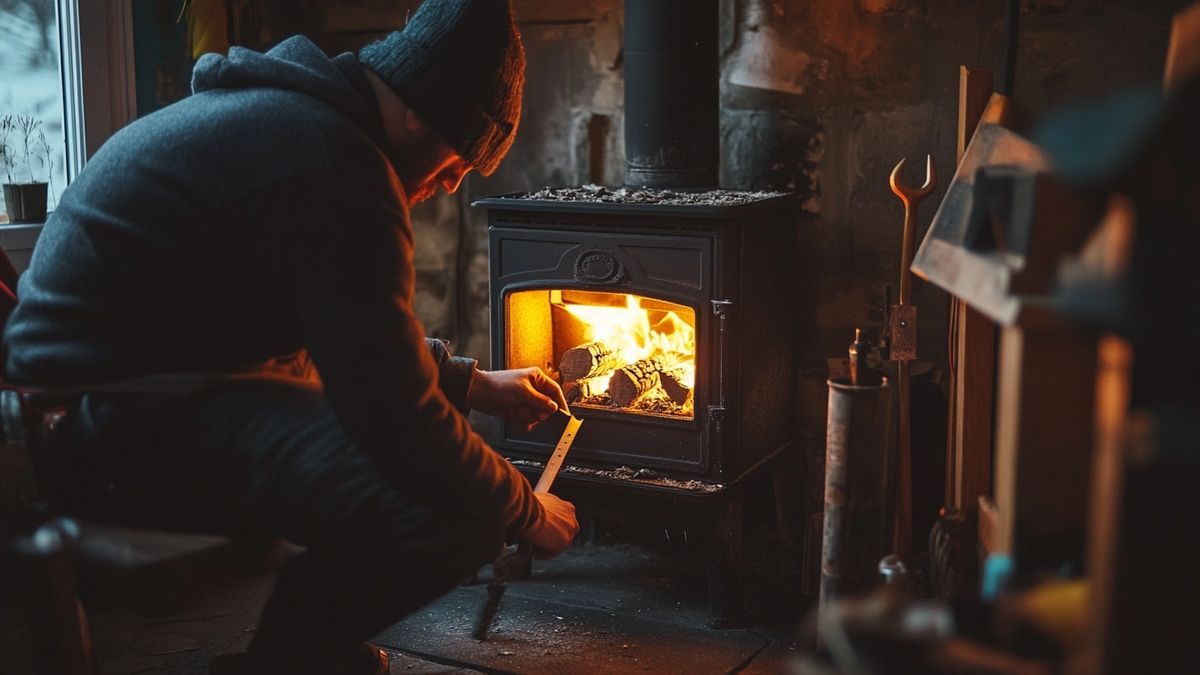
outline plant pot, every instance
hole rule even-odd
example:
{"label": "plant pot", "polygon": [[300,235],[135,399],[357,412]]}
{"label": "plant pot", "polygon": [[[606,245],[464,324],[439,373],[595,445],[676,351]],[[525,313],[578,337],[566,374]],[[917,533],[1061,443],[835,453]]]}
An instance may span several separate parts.
{"label": "plant pot", "polygon": [[44,182],[4,184],[3,190],[9,223],[20,223],[43,222],[47,214],[47,194],[48,184]]}

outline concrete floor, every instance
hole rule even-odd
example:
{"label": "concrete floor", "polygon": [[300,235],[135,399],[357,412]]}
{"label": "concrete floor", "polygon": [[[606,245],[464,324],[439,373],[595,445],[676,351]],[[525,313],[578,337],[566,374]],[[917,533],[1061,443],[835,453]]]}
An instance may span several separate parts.
{"label": "concrete floor", "polygon": [[[449,673],[494,672],[532,673],[597,672],[786,673],[797,651],[798,622],[805,613],[796,575],[766,541],[751,556],[747,628],[719,631],[710,629],[698,548],[678,541],[670,545],[597,544],[576,546],[555,560],[537,562],[532,579],[510,584],[488,642],[479,643],[469,635],[486,593],[484,583],[461,587],[378,636],[376,642],[393,652],[391,673]],[[90,610],[97,653],[105,675],[152,673],[203,675],[211,655],[241,649],[249,640],[273,579],[270,574],[231,581],[173,612],[155,617],[104,608]],[[29,673],[27,637],[10,623],[0,634],[0,673]]]}

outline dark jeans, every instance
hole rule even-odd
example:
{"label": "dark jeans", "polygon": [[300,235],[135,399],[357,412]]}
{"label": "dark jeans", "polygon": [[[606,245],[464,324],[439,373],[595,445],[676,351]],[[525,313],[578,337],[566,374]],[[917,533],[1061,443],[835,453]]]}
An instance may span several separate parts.
{"label": "dark jeans", "polygon": [[[499,552],[503,542],[502,528],[486,519],[454,508],[413,503],[348,438],[321,394],[310,388],[269,381],[227,383],[192,395],[172,398],[113,395],[85,397],[55,433],[50,449],[59,481],[51,487],[69,511],[136,526],[224,534],[236,537],[283,537],[307,550],[285,562],[249,649],[274,671],[292,673],[323,672],[344,652],[456,586]],[[396,452],[420,452],[422,448],[405,448],[398,439]]]}

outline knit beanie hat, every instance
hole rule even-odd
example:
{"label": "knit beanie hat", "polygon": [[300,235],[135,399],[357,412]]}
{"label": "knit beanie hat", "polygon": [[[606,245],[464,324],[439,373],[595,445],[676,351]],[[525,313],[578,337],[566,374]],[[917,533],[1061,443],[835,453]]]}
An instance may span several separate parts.
{"label": "knit beanie hat", "polygon": [[509,0],[424,0],[402,31],[392,32],[384,39],[362,47],[358,59],[380,77],[467,161],[485,176],[493,173],[513,142],[520,118],[525,65],[524,50]]}

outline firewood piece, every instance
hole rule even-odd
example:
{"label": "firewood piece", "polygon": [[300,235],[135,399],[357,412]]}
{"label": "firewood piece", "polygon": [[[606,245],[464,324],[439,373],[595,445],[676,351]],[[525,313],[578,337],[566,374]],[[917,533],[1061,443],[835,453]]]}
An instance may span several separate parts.
{"label": "firewood piece", "polygon": [[693,388],[685,384],[686,378],[683,369],[678,367],[665,370],[660,372],[660,384],[662,388],[673,402],[678,405],[685,403]]}
{"label": "firewood piece", "polygon": [[628,406],[644,394],[660,384],[660,373],[664,366],[663,362],[658,358],[641,359],[616,371],[610,380],[607,391],[614,404],[623,407]]}
{"label": "firewood piece", "polygon": [[559,365],[563,381],[583,380],[592,377],[614,370],[623,366],[620,356],[616,351],[601,341],[595,341],[568,349],[563,355]]}
{"label": "firewood piece", "polygon": [[597,378],[587,378],[582,380],[569,381],[563,388],[567,402],[571,404],[581,400],[602,396],[606,393],[605,389],[599,385]]}

